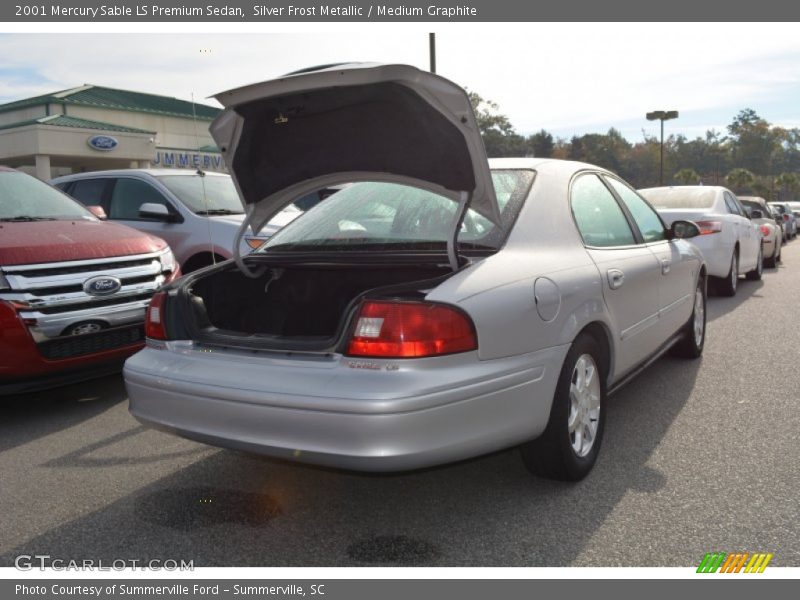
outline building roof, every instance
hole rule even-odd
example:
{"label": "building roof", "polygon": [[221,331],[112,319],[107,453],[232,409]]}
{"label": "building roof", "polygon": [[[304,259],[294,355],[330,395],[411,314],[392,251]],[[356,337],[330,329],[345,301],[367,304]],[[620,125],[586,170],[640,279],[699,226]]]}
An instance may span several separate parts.
{"label": "building roof", "polygon": [[153,135],[157,132],[147,130],[79,118],[63,115],[52,115],[4,125],[0,125],[0,130],[12,129],[32,125],[44,125],[62,127],[81,128],[116,132],[149,134]]}
{"label": "building roof", "polygon": [[217,116],[221,109],[211,106],[171,97],[92,85],[86,85],[0,105],[0,113],[17,109],[48,104],[80,105],[101,108],[158,114],[188,118],[195,118],[209,121]]}

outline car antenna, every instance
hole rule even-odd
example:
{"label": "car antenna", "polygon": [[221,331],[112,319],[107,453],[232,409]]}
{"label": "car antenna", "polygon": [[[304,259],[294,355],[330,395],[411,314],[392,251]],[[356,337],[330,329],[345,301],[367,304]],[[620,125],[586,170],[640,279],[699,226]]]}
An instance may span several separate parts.
{"label": "car antenna", "polygon": [[[216,266],[216,254],[214,248],[210,215],[205,183],[205,173],[199,167],[196,173],[200,178],[202,193],[203,206],[205,207],[205,213],[208,232],[209,246],[212,264]],[[193,123],[195,143],[198,152],[200,148],[197,126],[196,110],[193,90],[191,96]]]}

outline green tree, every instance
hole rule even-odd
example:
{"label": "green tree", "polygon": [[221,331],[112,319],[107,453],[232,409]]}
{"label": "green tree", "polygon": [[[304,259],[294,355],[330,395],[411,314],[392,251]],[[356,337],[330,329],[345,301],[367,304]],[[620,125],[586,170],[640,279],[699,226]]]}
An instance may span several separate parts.
{"label": "green tree", "polygon": [[681,184],[684,185],[690,185],[699,183],[701,179],[699,174],[695,170],[691,168],[683,168],[674,174],[673,178]]}
{"label": "green tree", "polygon": [[775,178],[774,182],[778,189],[780,196],[780,200],[784,200],[793,201],[800,187],[800,177],[793,173],[785,172]]}
{"label": "green tree", "polygon": [[528,154],[535,157],[552,157],[555,149],[555,143],[552,135],[542,128],[539,132],[528,137],[526,141],[526,145],[529,151]]}
{"label": "green tree", "polygon": [[725,180],[729,187],[736,193],[740,193],[748,190],[755,180],[754,174],[749,170],[742,168],[735,168],[727,174]]}
{"label": "green tree", "polygon": [[739,167],[747,169],[756,174],[763,175],[771,174],[773,163],[780,156],[782,140],[785,136],[785,132],[779,128],[774,128],[765,120],[758,115],[753,109],[748,108],[741,111],[728,127],[732,146],[732,157],[735,163]]}

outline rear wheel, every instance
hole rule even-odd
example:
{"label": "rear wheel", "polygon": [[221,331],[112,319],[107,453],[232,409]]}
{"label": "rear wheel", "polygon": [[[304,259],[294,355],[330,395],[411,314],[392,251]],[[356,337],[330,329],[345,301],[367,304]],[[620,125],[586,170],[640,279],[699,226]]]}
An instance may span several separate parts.
{"label": "rear wheel", "polygon": [[718,281],[716,288],[720,295],[732,297],[736,294],[738,283],[738,255],[735,249],[731,259],[731,264],[729,272],[727,276]]}
{"label": "rear wheel", "polygon": [[759,250],[756,266],[755,265],[754,269],[746,273],[746,278],[749,280],[756,281],[762,279],[763,269],[763,246],[761,246]]}
{"label": "rear wheel", "polygon": [[535,475],[552,479],[574,481],[582,479],[590,472],[596,461],[604,431],[605,411],[604,406],[607,357],[594,337],[583,332],[574,341],[568,353],[560,374],[547,427],[540,437],[521,446],[521,453],[524,464]]}
{"label": "rear wheel", "polygon": [[780,260],[781,247],[782,245],[780,240],[778,236],[776,236],[775,243],[775,247],[772,256],[764,259],[764,265],[769,268],[776,268],[777,264]]}
{"label": "rear wheel", "polygon": [[689,320],[684,327],[684,331],[682,339],[673,348],[673,354],[681,357],[693,359],[701,356],[703,351],[705,339],[706,325],[706,288],[704,279],[700,278],[695,293],[693,312]]}

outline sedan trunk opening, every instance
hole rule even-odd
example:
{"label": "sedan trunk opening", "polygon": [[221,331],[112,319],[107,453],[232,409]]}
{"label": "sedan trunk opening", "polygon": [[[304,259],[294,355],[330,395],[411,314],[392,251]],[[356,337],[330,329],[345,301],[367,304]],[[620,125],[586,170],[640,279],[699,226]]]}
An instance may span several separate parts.
{"label": "sedan trunk opening", "polygon": [[213,343],[299,350],[323,350],[335,345],[340,333],[345,326],[354,300],[369,290],[374,290],[379,297],[381,289],[390,297],[415,297],[428,280],[440,278],[452,272],[443,259],[437,264],[329,264],[319,263],[267,267],[259,277],[254,279],[244,275],[233,265],[200,277],[183,289],[191,304],[189,330],[200,339]]}

